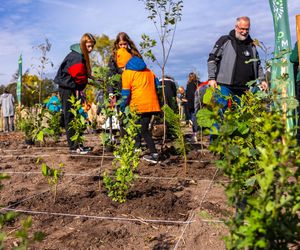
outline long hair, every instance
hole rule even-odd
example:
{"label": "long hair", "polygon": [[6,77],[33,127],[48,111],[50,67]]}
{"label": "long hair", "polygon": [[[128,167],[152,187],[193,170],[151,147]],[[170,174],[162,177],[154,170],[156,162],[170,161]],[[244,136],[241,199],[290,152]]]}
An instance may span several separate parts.
{"label": "long hair", "polygon": [[130,38],[127,33],[123,32],[119,32],[121,33],[118,33],[114,42],[112,50],[112,54],[114,59],[116,60],[116,58],[117,50],[119,49],[119,45],[118,45],[120,41],[123,41],[128,43],[128,47],[127,49],[130,54],[134,56],[139,56],[137,57],[142,58],[141,54],[139,52],[134,43]]}
{"label": "long hair", "polygon": [[95,45],[96,44],[96,40],[93,35],[89,33],[85,33],[81,38],[80,43],[80,47],[84,57],[87,70],[87,73],[89,77],[91,74],[91,68],[89,54],[86,47],[86,43],[91,42]]}
{"label": "long hair", "polygon": [[195,83],[199,82],[199,79],[197,75],[193,72],[189,73],[188,79],[188,83],[194,82]]}

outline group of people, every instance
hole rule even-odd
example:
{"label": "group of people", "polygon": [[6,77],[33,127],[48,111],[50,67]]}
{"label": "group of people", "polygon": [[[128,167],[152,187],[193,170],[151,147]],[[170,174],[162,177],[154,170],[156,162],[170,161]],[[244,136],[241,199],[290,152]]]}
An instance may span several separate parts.
{"label": "group of people", "polygon": [[[111,57],[109,62],[110,74],[122,74],[122,81],[114,86],[110,86],[107,90],[111,101],[115,103],[119,100],[120,103],[117,108],[122,112],[128,106],[139,115],[141,127],[141,133],[136,139],[136,147],[139,148],[141,144],[141,137],[143,137],[150,151],[150,155],[144,155],[143,159],[153,162],[158,162],[158,154],[149,129],[149,125],[152,115],[160,112],[160,107],[157,93],[157,89],[160,84],[154,73],[147,67],[136,47],[133,42],[125,32],[120,32],[115,40]],[[88,83],[88,79],[94,79],[91,73],[89,54],[94,48],[96,41],[92,34],[86,32],[82,37],[79,44],[71,45],[71,51],[65,58],[59,68],[54,81],[59,87],[59,94],[61,99],[64,122],[68,144],[70,151],[82,154],[86,153],[91,150],[81,145],[77,145],[71,139],[74,134],[74,130],[69,125],[73,118],[71,111],[70,113],[71,105],[69,99],[72,95],[79,99],[83,98],[83,91]]]}
{"label": "group of people", "polygon": [[[207,63],[208,69],[208,80],[202,84],[194,72],[190,72],[186,90],[182,87],[177,88],[174,79],[168,75],[164,78],[165,86],[166,102],[172,109],[184,114],[187,122],[195,125],[195,118],[198,102],[195,103],[195,94],[198,88],[204,85],[227,90],[231,95],[242,96],[250,88],[245,84],[251,81],[256,81],[261,90],[267,90],[268,86],[259,58],[257,49],[249,33],[250,29],[250,18],[246,16],[236,18],[234,29],[227,35],[221,36],[216,42],[209,54]],[[107,89],[110,99],[116,103],[120,103],[116,108],[122,112],[128,106],[139,115],[141,127],[141,133],[136,139],[136,146],[140,148],[142,136],[143,137],[151,154],[143,156],[146,161],[157,162],[159,157],[149,127],[151,117],[161,111],[161,105],[158,94],[158,90],[161,86],[161,82],[152,71],[148,68],[134,43],[125,32],[120,32],[116,37],[109,62],[110,74],[121,74],[121,82]],[[87,150],[81,145],[75,145],[71,138],[75,131],[68,125],[73,118],[69,111],[71,107],[69,99],[72,94],[80,100],[89,78],[93,79],[91,71],[89,54],[94,48],[96,41],[92,34],[86,32],[82,37],[79,44],[71,45],[71,51],[65,58],[60,66],[54,81],[59,87],[59,94],[61,98],[65,129],[69,148],[85,154]],[[196,134],[197,128],[193,125],[193,132]],[[122,125],[119,131],[122,135]],[[176,100],[181,103],[178,107]]]}

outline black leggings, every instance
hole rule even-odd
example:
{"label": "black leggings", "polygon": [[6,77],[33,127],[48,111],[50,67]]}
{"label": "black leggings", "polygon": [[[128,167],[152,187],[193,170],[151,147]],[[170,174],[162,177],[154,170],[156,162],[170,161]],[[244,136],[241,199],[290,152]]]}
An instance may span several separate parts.
{"label": "black leggings", "polygon": [[141,132],[136,138],[136,147],[140,147],[141,145],[141,137],[143,137],[150,151],[150,153],[157,153],[157,151],[155,147],[154,140],[153,142],[151,131],[149,130],[149,126],[151,118],[153,114],[154,113],[141,113],[143,114],[139,114],[140,119],[139,120],[139,124],[141,124]]}
{"label": "black leggings", "polygon": [[66,133],[68,145],[70,149],[75,149],[76,145],[75,145],[74,141],[71,141],[71,137],[75,134],[74,128],[73,130],[69,125],[69,124],[73,119],[74,117],[70,110],[72,107],[72,105],[69,100],[72,95],[75,96],[76,93],[75,90],[71,89],[67,89],[59,87],[59,94],[61,99],[62,105],[62,110],[64,121],[63,120],[65,131],[66,129]]}

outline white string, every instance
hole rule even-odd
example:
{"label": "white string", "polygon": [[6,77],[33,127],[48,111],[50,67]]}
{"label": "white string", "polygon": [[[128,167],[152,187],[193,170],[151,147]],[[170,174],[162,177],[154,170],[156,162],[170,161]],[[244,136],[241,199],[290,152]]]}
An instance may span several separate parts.
{"label": "white string", "polygon": [[104,220],[108,220],[127,221],[139,222],[154,223],[174,224],[190,224],[194,222],[195,221],[182,221],[166,220],[162,220],[142,219],[136,219],[117,217],[95,216],[89,215],[72,214],[62,213],[47,212],[41,211],[36,211],[17,209],[7,208],[3,208],[3,210],[17,212],[31,214],[32,214],[53,215],[58,216],[75,217],[79,219],[82,218],[93,219]]}
{"label": "white string", "polygon": [[223,225],[224,221],[220,220],[213,220],[201,219],[202,222],[215,223],[222,223]]}
{"label": "white string", "polygon": [[[180,177],[162,177],[148,176],[144,176],[139,175],[135,177],[137,178],[135,179],[144,179],[163,180],[185,180],[190,181],[205,182],[209,182],[212,180],[206,179],[196,179]],[[22,174],[26,175],[35,174],[41,174],[41,172],[33,171],[34,172],[15,171],[0,171],[0,174],[8,174],[12,175],[17,174]],[[75,176],[93,177],[96,175],[88,174],[69,173],[65,173],[64,171],[63,176]],[[220,181],[215,181],[215,183],[229,183],[229,181],[225,181],[219,180]]]}
{"label": "white string", "polygon": [[[20,158],[24,158],[29,157],[27,158],[40,157],[53,157],[53,155],[45,154],[44,155],[38,154],[33,155],[35,154],[26,155],[28,154],[20,155],[16,155],[10,154],[8,155],[4,155],[0,156],[0,158],[9,158],[13,157]],[[77,154],[60,154],[63,155],[71,157],[76,157],[87,158],[85,157],[92,158],[102,158],[102,157],[110,159],[116,158],[114,156],[104,155],[106,156],[98,155],[93,155],[87,154],[83,155]]]}
{"label": "white string", "polygon": [[[206,196],[206,195],[210,189],[212,184],[214,181],[214,179],[217,174],[219,170],[220,169],[216,169],[216,170],[213,177],[211,181],[206,189],[206,190],[200,202],[200,209],[201,207],[203,202]],[[175,246],[174,245],[174,250],[177,250],[180,242],[182,239],[185,232],[186,231],[189,224],[186,224],[183,229],[181,234]],[[190,218],[186,221],[191,221],[193,220],[195,216],[195,212],[193,211],[191,214]]]}

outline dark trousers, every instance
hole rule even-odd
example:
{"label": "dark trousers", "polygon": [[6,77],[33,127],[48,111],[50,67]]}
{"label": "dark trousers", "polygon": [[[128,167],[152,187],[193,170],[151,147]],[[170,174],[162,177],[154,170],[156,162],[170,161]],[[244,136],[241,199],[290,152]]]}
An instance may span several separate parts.
{"label": "dark trousers", "polygon": [[3,118],[4,122],[4,130],[5,132],[14,131],[14,116],[7,116],[9,117],[5,117]]}
{"label": "dark trousers", "polygon": [[141,132],[136,138],[136,147],[140,147],[141,145],[141,138],[143,137],[146,143],[148,148],[150,151],[150,153],[157,153],[154,142],[152,138],[152,135],[149,129],[149,126],[151,118],[153,114],[151,113],[144,113],[140,114],[139,124],[141,124]]}
{"label": "dark trousers", "polygon": [[68,145],[70,149],[75,149],[76,147],[75,143],[72,140],[71,142],[71,138],[75,133],[74,129],[72,129],[69,125],[69,124],[72,120],[74,117],[70,110],[72,107],[72,105],[70,101],[69,100],[72,95],[75,96],[76,96],[76,91],[72,89],[61,88],[60,86],[59,90],[59,94],[61,99],[62,107],[63,118],[64,118],[63,122],[66,133]]}
{"label": "dark trousers", "polygon": [[188,121],[192,119],[192,115],[194,111],[194,109],[195,108],[189,107],[187,103],[184,104],[185,120]]}
{"label": "dark trousers", "polygon": [[192,115],[192,119],[191,119],[193,123],[192,127],[192,131],[195,133],[198,132],[199,129],[197,121],[197,116],[196,116],[198,111],[195,110],[193,114]]}

